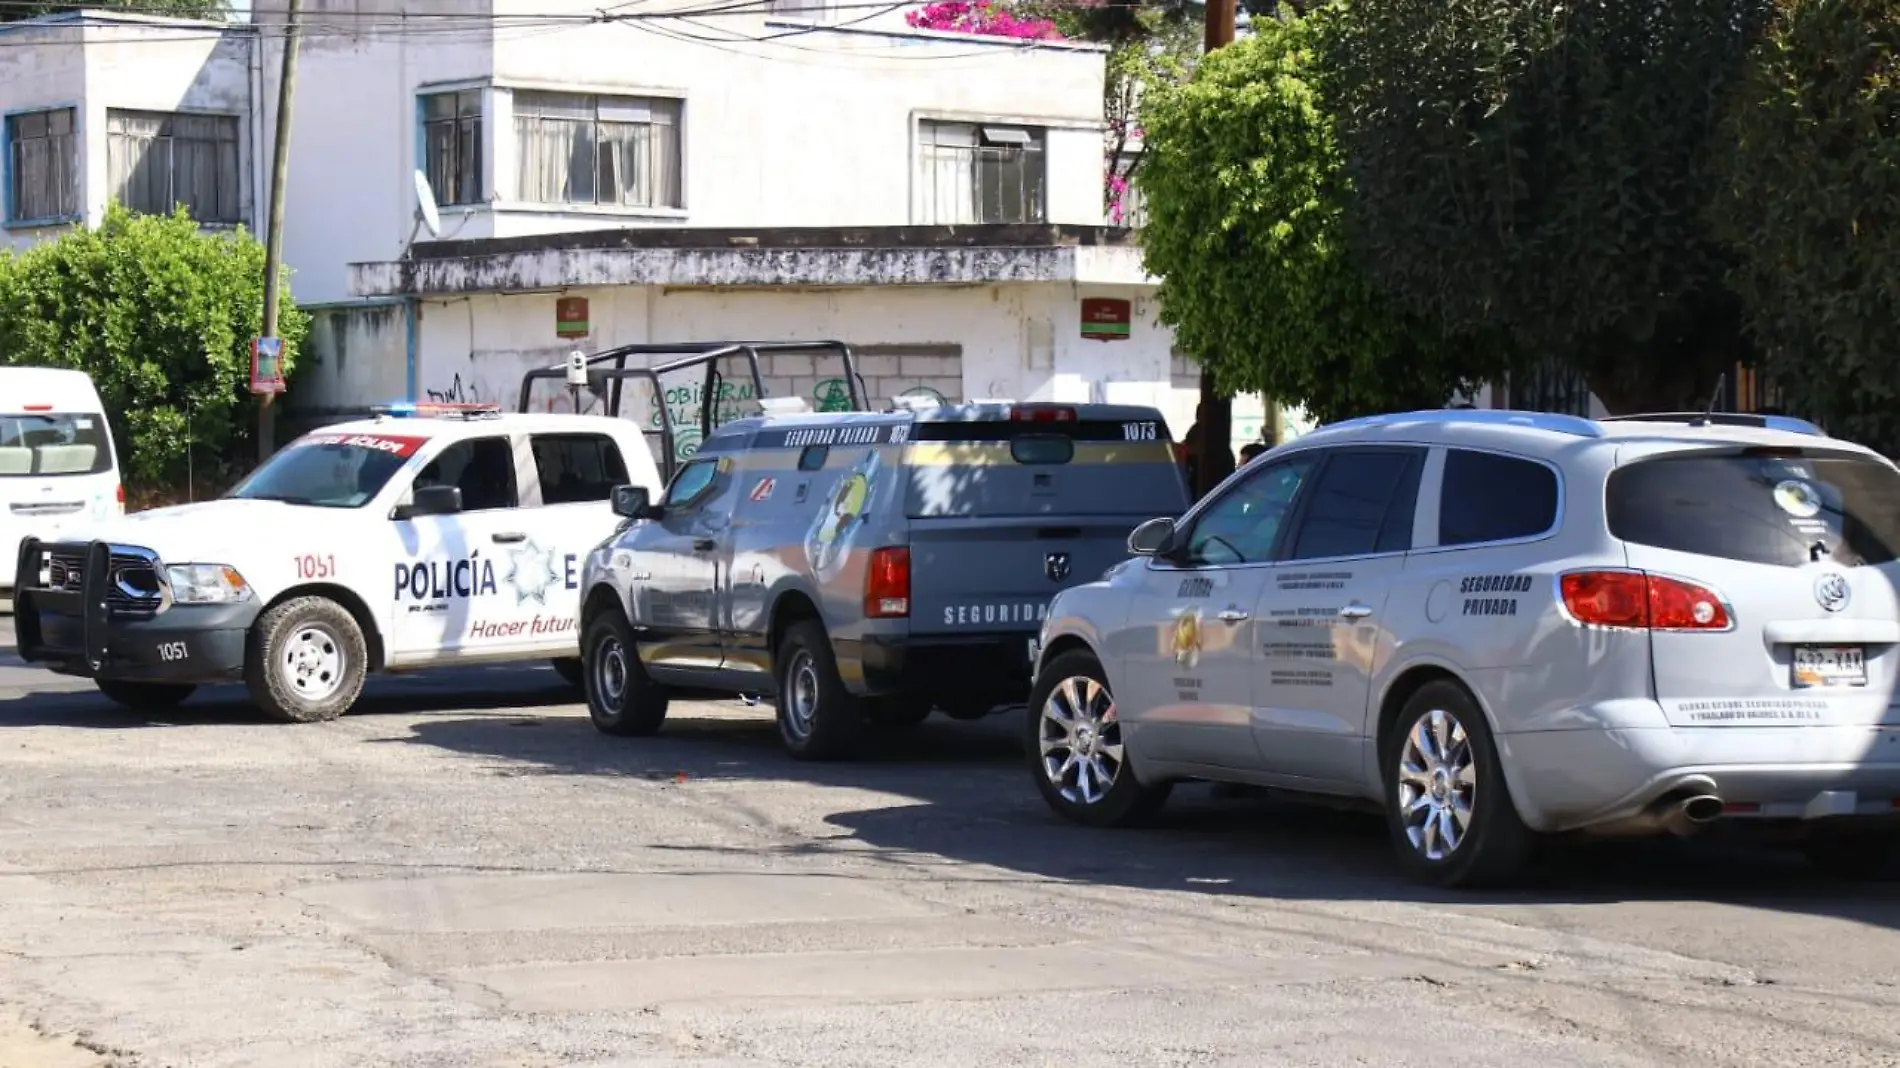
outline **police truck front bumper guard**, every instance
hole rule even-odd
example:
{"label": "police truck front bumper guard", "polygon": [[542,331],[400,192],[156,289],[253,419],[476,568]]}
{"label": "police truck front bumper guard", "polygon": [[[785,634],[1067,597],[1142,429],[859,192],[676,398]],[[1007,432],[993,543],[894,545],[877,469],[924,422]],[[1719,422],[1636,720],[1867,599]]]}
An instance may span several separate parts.
{"label": "police truck front bumper guard", "polygon": [[103,542],[45,542],[30,537],[20,545],[14,595],[17,655],[58,673],[97,679],[195,684],[240,680],[243,676],[247,631],[261,609],[255,598],[230,604],[175,605],[158,554],[144,548]]}

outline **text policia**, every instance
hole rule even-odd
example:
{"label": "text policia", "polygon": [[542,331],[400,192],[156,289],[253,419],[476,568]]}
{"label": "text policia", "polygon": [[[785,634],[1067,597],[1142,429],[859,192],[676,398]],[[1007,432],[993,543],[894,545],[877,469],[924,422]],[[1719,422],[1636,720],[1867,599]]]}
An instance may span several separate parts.
{"label": "text policia", "polygon": [[395,562],[392,598],[405,613],[449,613],[458,603],[469,610],[468,637],[497,639],[550,636],[571,632],[576,627],[572,611],[547,612],[553,593],[575,591],[579,588],[581,565],[579,555],[542,547],[531,539],[493,556],[477,549],[464,556]]}

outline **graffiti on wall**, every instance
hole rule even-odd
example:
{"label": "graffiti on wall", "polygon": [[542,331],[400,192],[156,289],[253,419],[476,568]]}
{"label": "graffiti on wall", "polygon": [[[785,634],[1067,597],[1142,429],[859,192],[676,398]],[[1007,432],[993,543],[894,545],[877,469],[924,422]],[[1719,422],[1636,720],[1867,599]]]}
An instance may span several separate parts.
{"label": "graffiti on wall", "polygon": [[456,373],[438,388],[430,388],[425,390],[428,401],[435,403],[494,403],[496,398],[471,375],[465,379],[461,373]]}

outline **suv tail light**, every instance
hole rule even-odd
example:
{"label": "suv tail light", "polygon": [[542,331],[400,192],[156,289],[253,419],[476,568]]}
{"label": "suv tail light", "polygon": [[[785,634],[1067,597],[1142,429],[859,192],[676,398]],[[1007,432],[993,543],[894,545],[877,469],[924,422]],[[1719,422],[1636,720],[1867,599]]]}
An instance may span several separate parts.
{"label": "suv tail light", "polygon": [[1587,625],[1635,629],[1720,631],[1730,629],[1732,620],[1721,598],[1711,590],[1691,582],[1637,571],[1580,571],[1560,576],[1560,589],[1565,606],[1576,620]]}
{"label": "suv tail light", "polygon": [[1017,405],[1010,408],[1010,420],[1017,422],[1050,422],[1065,423],[1076,422],[1078,417],[1075,407],[1048,405]]}
{"label": "suv tail light", "polygon": [[864,611],[867,618],[889,618],[909,616],[910,574],[910,555],[907,547],[883,547],[873,551],[868,564],[864,597]]}

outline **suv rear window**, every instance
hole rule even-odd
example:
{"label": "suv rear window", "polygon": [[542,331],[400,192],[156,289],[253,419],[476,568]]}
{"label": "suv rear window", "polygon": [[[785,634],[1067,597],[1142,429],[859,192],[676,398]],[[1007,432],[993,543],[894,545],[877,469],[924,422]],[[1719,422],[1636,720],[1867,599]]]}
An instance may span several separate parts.
{"label": "suv rear window", "polygon": [[0,477],[32,477],[98,474],[111,470],[112,456],[103,417],[84,413],[33,413],[0,413]]}
{"label": "suv rear window", "polygon": [[1797,567],[1823,558],[1847,565],[1891,563],[1900,549],[1900,473],[1870,458],[1794,450],[1753,450],[1741,454],[1669,456],[1641,461],[1616,469],[1605,487],[1608,524],[1613,536],[1641,545],[1769,565]]}

